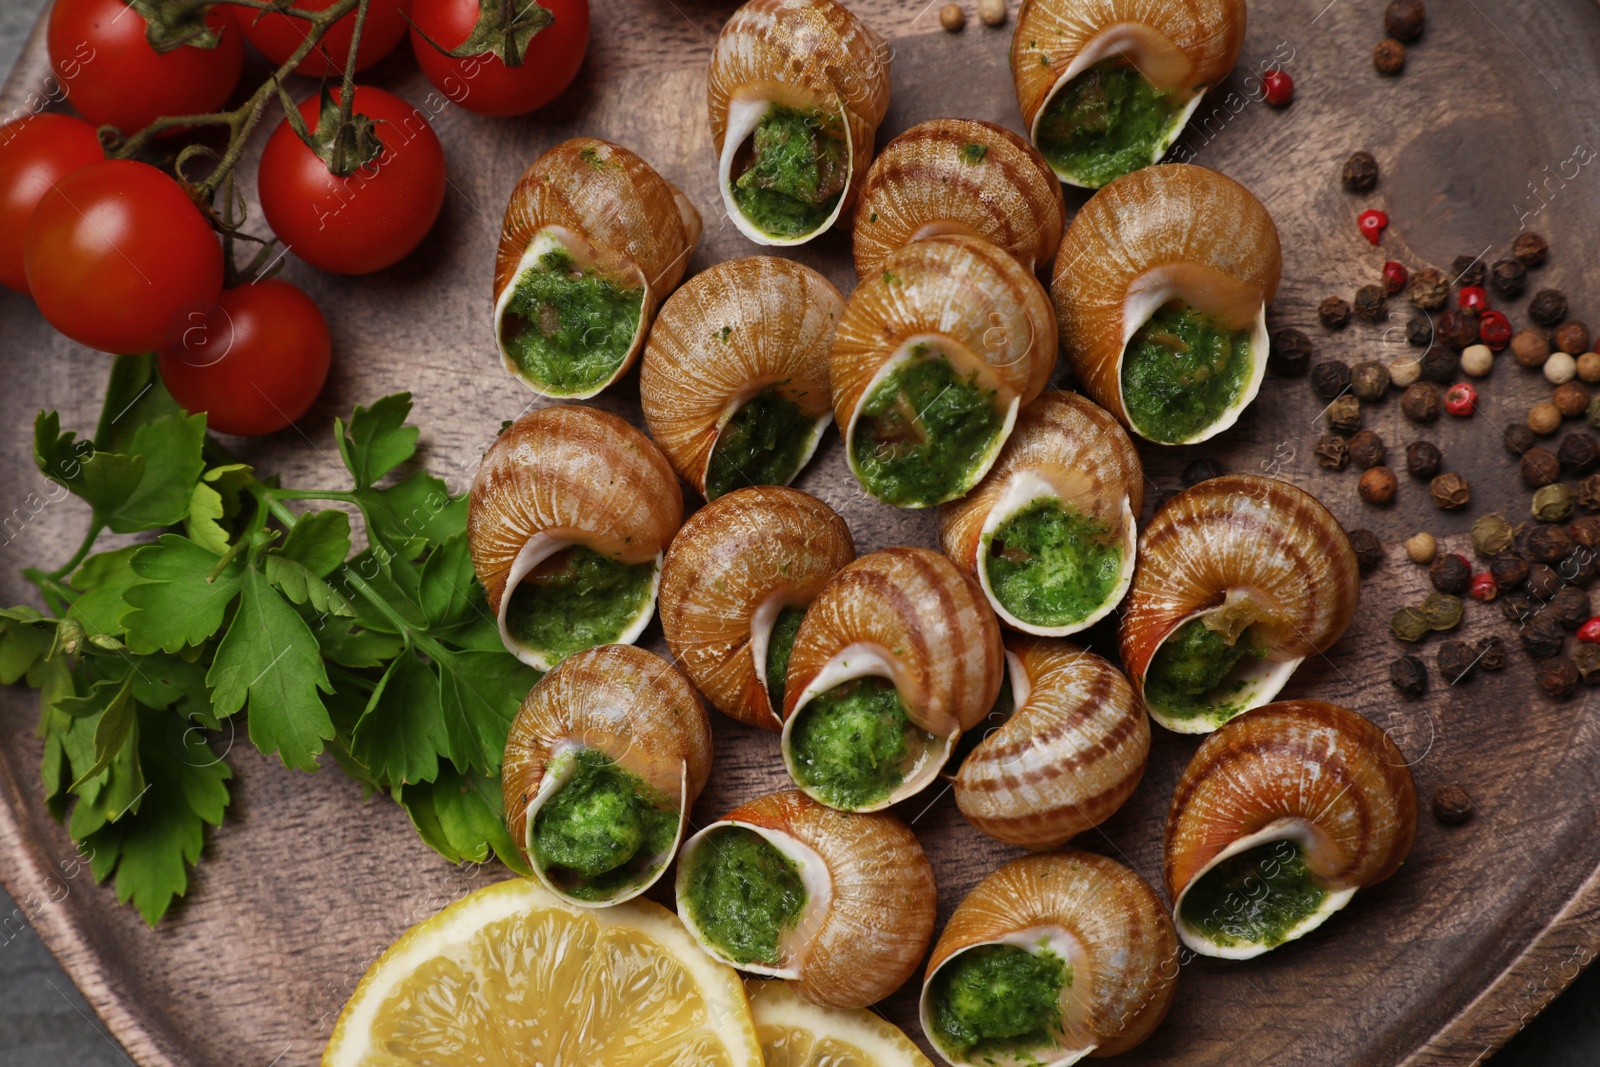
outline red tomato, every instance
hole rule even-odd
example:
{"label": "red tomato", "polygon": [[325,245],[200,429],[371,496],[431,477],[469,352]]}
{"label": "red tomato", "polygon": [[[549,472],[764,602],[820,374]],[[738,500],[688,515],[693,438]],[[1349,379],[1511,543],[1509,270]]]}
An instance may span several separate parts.
{"label": "red tomato", "polygon": [[40,200],[24,238],[27,284],[41,312],[54,327],[81,344],[108,352],[127,354],[158,350],[167,338],[168,328],[186,308],[215,303],[223,281],[223,259],[219,241],[208,222],[176,181],[153,166],[130,160],[103,160],[78,169],[58,181]]}
{"label": "red tomato", "polygon": [[[263,215],[274,232],[299,258],[326,271],[350,274],[369,273],[394,264],[419,245],[441,210],[446,186],[445,160],[441,144],[420,111],[402,99],[377,88],[358,86],[353,110],[378,121],[377,135],[384,149],[374,162],[345,177],[335,176],[284,120],[265,145],[259,168],[258,185]],[[319,123],[319,100],[315,96],[299,106],[307,128],[315,133]]]}
{"label": "red tomato", "polygon": [[181,333],[161,350],[158,361],[163,382],[180,406],[191,413],[205,412],[210,429],[240,435],[261,435],[281,429],[302,416],[315,401],[327,377],[331,355],[330,333],[321,311],[302,290],[286,282],[274,279],[224,291],[211,309],[191,312]]}
{"label": "red tomato", "polygon": [[[276,65],[286,62],[303,41],[310,25],[306,20],[275,12],[258,14],[241,10],[236,19],[251,43]],[[370,0],[357,57],[356,70],[368,68],[393,50],[405,35],[410,0]],[[333,23],[318,43],[294,69],[302,75],[319,76],[329,73],[342,74],[348,58],[357,13],[353,10]],[[306,11],[319,11],[330,7],[337,0],[298,0],[293,6]]]}
{"label": "red tomato", "polygon": [[161,116],[202,114],[215,111],[225,102],[239,81],[243,62],[242,37],[226,7],[218,6],[209,11],[205,21],[219,34],[219,45],[209,49],[185,45],[163,54],[155,52],[146,39],[147,23],[122,0],[56,0],[49,19],[47,41],[53,70],[65,89],[69,101],[91,124],[111,124],[129,136]]}
{"label": "red tomato", "polygon": [[590,23],[589,0],[538,0],[538,4],[552,12],[553,22],[533,36],[521,65],[509,67],[492,52],[460,59],[439,51],[428,40],[451,50],[461,45],[470,35],[479,16],[479,0],[413,0],[411,42],[418,64],[431,83],[452,102],[482,115],[504,116],[523,114],[548,104],[572,82],[582,63],[588,42]]}
{"label": "red tomato", "polygon": [[24,261],[24,238],[29,220],[42,197],[62,176],[104,158],[93,126],[75,117],[43,112],[0,126],[0,284],[21,292],[28,292]]}

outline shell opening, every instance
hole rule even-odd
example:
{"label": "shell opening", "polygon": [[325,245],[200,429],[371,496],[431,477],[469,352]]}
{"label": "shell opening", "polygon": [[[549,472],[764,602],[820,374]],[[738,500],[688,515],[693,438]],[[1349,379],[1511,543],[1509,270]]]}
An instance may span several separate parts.
{"label": "shell opening", "polygon": [[1182,708],[1162,705],[1159,696],[1151,693],[1149,686],[1150,673],[1163,649],[1186,625],[1213,615],[1230,616],[1222,628],[1236,638],[1228,644],[1237,644],[1249,624],[1238,614],[1241,596],[1231,593],[1224,603],[1195,612],[1179,620],[1161,639],[1152,651],[1141,682],[1145,704],[1154,721],[1173,732],[1194,734],[1210,732],[1243,712],[1270,702],[1288,681],[1305,656],[1277,658],[1269,651],[1263,659],[1246,652],[1219,682],[1196,699],[1197,707]]}
{"label": "shell opening", "polygon": [[[523,612],[524,603],[517,595],[524,581],[549,559],[566,550],[587,548],[578,538],[542,532],[529,538],[512,562],[500,600],[497,622],[503,645],[521,661],[541,671],[551,671],[565,656],[579,650],[575,648],[557,649],[538,647],[522,635],[528,632],[518,618]],[[648,587],[637,590],[637,602],[630,607],[624,603],[616,622],[614,636],[594,641],[589,647],[600,644],[632,644],[646,628],[654,613],[661,572],[663,553],[658,552],[650,564]],[[643,566],[607,560],[618,567]]]}
{"label": "shell opening", "polygon": [[768,675],[768,662],[774,631],[780,617],[785,610],[796,609],[803,612],[806,605],[794,603],[787,591],[779,590],[767,596],[750,616],[750,653],[752,657],[755,677],[763,692],[767,693],[775,724],[779,723],[781,700],[773,700]]}
{"label": "shell opening", "polygon": [[797,99],[776,99],[774,87],[766,84],[736,94],[729,100],[726,127],[718,167],[718,183],[726,214],[740,232],[757,244],[779,247],[801,245],[832,227],[844,209],[850,183],[854,180],[854,135],[842,100],[835,97],[826,113],[830,119],[836,118],[842,128],[846,161],[845,188],[836,198],[831,210],[822,221],[802,233],[786,236],[769,232],[757,226],[748,216],[735,197],[735,166],[749,146],[763,120],[778,106],[821,113],[825,109],[812,101]]}
{"label": "shell opening", "polygon": [[[777,387],[790,379],[766,377],[748,383],[729,399],[716,423],[716,436],[700,476],[708,500],[747,485],[789,485],[812,459],[833,416],[830,406],[815,418],[807,419],[797,403]],[[756,436],[765,437],[776,425],[776,441],[770,448],[751,441]]]}
{"label": "shell opening", "polygon": [[[1350,901],[1357,887],[1335,889],[1313,882],[1320,890],[1320,899],[1312,906],[1288,911],[1281,919],[1273,937],[1262,940],[1206,932],[1185,908],[1191,892],[1221,865],[1252,850],[1282,842],[1293,842],[1301,856],[1315,846],[1316,829],[1304,819],[1285,817],[1231,843],[1203,867],[1178,893],[1172,913],[1179,937],[1186,946],[1200,954],[1218,958],[1242,960],[1252,958],[1314,930]],[[1231,909],[1228,916],[1213,915],[1216,926],[1235,916],[1245,899],[1258,903],[1271,897],[1279,888],[1271,884],[1278,874],[1265,870],[1265,863],[1252,875],[1247,873],[1243,888],[1230,891],[1222,906]],[[1291,856],[1275,860],[1286,876],[1300,880],[1297,870],[1291,868]],[[1207,908],[1220,913],[1221,909],[1208,900]],[[1305,895],[1304,884],[1290,886]]]}

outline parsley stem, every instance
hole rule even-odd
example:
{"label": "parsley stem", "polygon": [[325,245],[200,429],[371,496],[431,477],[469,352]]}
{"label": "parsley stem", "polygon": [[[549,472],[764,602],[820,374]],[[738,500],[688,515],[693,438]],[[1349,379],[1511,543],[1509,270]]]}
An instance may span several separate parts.
{"label": "parsley stem", "polygon": [[57,590],[65,590],[56,577],[31,567],[23,569],[22,575],[37,587],[52,614],[58,617],[65,616],[71,604]]}
{"label": "parsley stem", "polygon": [[[265,491],[269,500],[274,501],[289,499],[334,500],[359,505],[359,501],[355,493],[351,491],[312,489],[293,489],[267,488]],[[291,512],[274,510],[281,520],[287,515],[286,524],[292,526],[294,517]]]}

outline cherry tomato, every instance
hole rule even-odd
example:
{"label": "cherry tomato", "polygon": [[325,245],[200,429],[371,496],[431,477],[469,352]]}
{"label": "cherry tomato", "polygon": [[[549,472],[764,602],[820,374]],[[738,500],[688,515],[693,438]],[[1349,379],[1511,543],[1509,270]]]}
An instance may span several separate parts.
{"label": "cherry tomato", "polygon": [[201,114],[215,111],[225,102],[239,81],[243,63],[242,37],[227,7],[217,6],[206,15],[206,23],[219,34],[219,44],[209,49],[186,45],[158,54],[146,40],[147,22],[123,0],[56,0],[48,21],[47,42],[53,70],[66,90],[68,101],[92,124],[111,124],[129,136],[161,116]]}
{"label": "cherry tomato", "polygon": [[60,178],[81,167],[104,158],[93,126],[79,119],[61,114],[40,113],[0,126],[0,284],[24,293],[28,292],[24,261],[24,238],[29,220],[42,197]]}
{"label": "cherry tomato", "polygon": [[[277,66],[286,62],[303,41],[310,27],[306,20],[275,12],[257,14],[241,10],[236,18],[250,42]],[[356,62],[357,71],[368,68],[392,51],[406,34],[409,0],[370,0]],[[334,22],[318,43],[294,69],[301,75],[318,76],[330,73],[342,74],[348,59],[357,13],[353,10]],[[293,6],[306,11],[319,11],[330,7],[337,0],[298,0]]]}
{"label": "cherry tomato", "polygon": [[41,312],[54,327],[81,344],[104,351],[125,354],[155,351],[166,341],[168,328],[185,308],[213,304],[222,287],[223,259],[219,241],[209,224],[176,180],[153,166],[130,160],[105,160],[77,169],[60,180],[40,199],[24,239],[27,283]]}
{"label": "cherry tomato", "polygon": [[[374,162],[345,177],[335,176],[284,120],[269,139],[261,157],[258,185],[263,214],[276,235],[302,260],[330,272],[356,274],[379,270],[400,260],[420,243],[441,210],[446,186],[445,161],[441,145],[420,111],[396,95],[364,85],[356,89],[354,111],[377,121],[377,135],[384,149]],[[319,99],[314,97],[299,106],[308,129],[315,133],[319,123]]]}
{"label": "cherry tomato", "polygon": [[326,379],[332,357],[329,330],[320,309],[302,290],[284,281],[273,279],[224,291],[211,308],[189,312],[184,328],[161,350],[158,360],[162,380],[176,401],[189,413],[205,412],[209,428],[228,434],[261,435],[281,429],[302,416],[316,399]]}
{"label": "cherry tomato", "polygon": [[588,42],[590,23],[589,0],[538,0],[538,6],[550,11],[553,21],[534,35],[519,66],[509,67],[492,52],[461,58],[444,54],[434,44],[453,50],[469,39],[480,14],[479,0],[413,0],[411,42],[419,66],[432,84],[454,103],[476,113],[495,116],[519,115],[540,108],[558,96],[574,79],[582,63]]}

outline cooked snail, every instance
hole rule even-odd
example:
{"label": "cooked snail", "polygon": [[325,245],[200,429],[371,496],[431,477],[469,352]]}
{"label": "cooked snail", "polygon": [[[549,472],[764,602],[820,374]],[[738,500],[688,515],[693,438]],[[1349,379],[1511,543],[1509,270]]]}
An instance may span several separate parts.
{"label": "cooked snail", "polygon": [[829,281],[812,269],[784,258],[754,257],[722,262],[692,277],[664,304],[648,337],[641,364],[640,397],[648,429],[679,473],[709,500],[746,485],[788,484],[809,460],[832,417],[827,359],[845,300]]}
{"label": "cooked snail", "polygon": [[676,851],[694,801],[706,784],[712,759],[710,723],[698,696],[683,675],[660,657],[628,645],[609,645],[575,653],[546,675],[529,693],[511,726],[502,767],[502,792],[510,837],[540,881],[557,894],[581,906],[604,906],[641,894],[659,878]]}
{"label": "cooked snail", "polygon": [[823,502],[803,492],[773,485],[740,489],[719,498],[692,515],[670,545],[661,573],[660,614],[666,641],[675,660],[716,708],[749,725],[779,731],[790,650],[805,611],[829,580],[856,555],[846,522]]}
{"label": "cooked snail", "polygon": [[718,183],[728,217],[750,240],[766,245],[800,245],[829,228],[851,204],[855,191],[871,160],[875,133],[887,109],[890,90],[888,45],[881,37],[835,0],[750,0],[735,11],[719,34],[710,62],[708,92],[711,127],[718,158]]}
{"label": "cooked snail", "polygon": [[863,280],[850,297],[837,331],[830,362],[835,417],[844,433],[848,463],[865,490],[877,499],[903,507],[928,507],[963,495],[986,474],[1010,432],[1018,409],[1041,393],[1054,369],[1056,348],[1055,320],[1048,297],[1032,273],[1004,250],[979,238],[947,234],[916,241],[888,255],[881,271]]}
{"label": "cooked snail", "polygon": [[1105,659],[1063,641],[1014,636],[1006,641],[1012,714],[967,756],[954,779],[954,794],[959,809],[977,829],[1001,841],[1035,850],[1053,849],[1110,817],[1128,800],[1143,775],[1150,744],[1149,723],[1126,678]]}
{"label": "cooked snail", "polygon": [[1354,615],[1360,587],[1355,553],[1339,522],[1311,495],[1286,482],[1253,475],[1231,475],[1205,481],[1178,494],[1157,512],[1140,537],[1139,563],[1118,630],[1122,662],[1152,717],[1165,728],[1184,733],[1207,733],[1235,715],[1271,701],[1306,656],[1327,650],[1342,634]]}
{"label": "cooked snail", "polygon": [[601,140],[577,137],[552,147],[530,165],[513,191],[503,222],[495,263],[494,331],[505,367],[533,391],[550,397],[581,398],[594,396],[628,369],[641,347],[657,306],[681,279],[701,232],[701,217],[686,197],[631,150]]}
{"label": "cooked snail", "polygon": [[586,406],[559,405],[530,412],[502,432],[485,454],[473,482],[469,500],[468,541],[476,575],[486,591],[506,648],[524,662],[544,671],[574,653],[603,643],[631,644],[644,629],[653,614],[663,552],[682,520],[682,494],[670,465],[650,439],[618,417]]}
{"label": "cooked snail", "polygon": [[967,496],[940,507],[940,541],[945,554],[978,579],[991,605],[1005,624],[1032,634],[1060,637],[1085,629],[1111,612],[1126,594],[1136,566],[1136,519],[1143,505],[1144,472],[1133,442],[1110,414],[1077,394],[1050,390],[1022,409],[1009,439],[984,479]]}
{"label": "cooked snail", "polygon": [[1089,1056],[1111,1056],[1142,1044],[1165,1017],[1174,995],[1179,968],[1177,936],[1155,891],[1137,874],[1111,859],[1085,852],[1069,851],[1014,859],[985,878],[959,903],[930,955],[920,1005],[922,1029],[945,1061],[958,1067],[1059,1067]]}
{"label": "cooked snail", "polygon": [[890,142],[868,170],[854,222],[854,259],[859,278],[881,271],[884,258],[912,240],[943,233],[962,233],[982,238],[1005,249],[1031,270],[1052,260],[1063,234],[1065,214],[1060,185],[1039,153],[1021,137],[997,125],[976,119],[937,119],[914,126]]}
{"label": "cooked snail", "polygon": [[797,993],[814,1003],[845,1008],[860,1008],[886,997],[912,976],[928,948],[938,902],[932,869],[914,834],[897,818],[886,813],[856,814],[835,811],[792,789],[763,796],[734,810],[685,842],[677,864],[677,911],[692,935],[710,955],[743,971],[791,980]]}
{"label": "cooked snail", "polygon": [[1021,113],[1032,139],[1063,182],[1093,188],[1158,161],[1177,138],[1206,91],[1228,78],[1245,38],[1246,0],[1024,0],[1018,14],[1011,49],[1011,66]]}
{"label": "cooked snail", "polygon": [[825,585],[803,617],[788,660],[781,747],[788,772],[805,793],[830,806],[851,811],[877,811],[918,792],[935,778],[960,734],[975,725],[991,710],[1000,689],[1003,666],[998,626],[976,583],[940,554],[921,548],[899,547],[868,554],[845,567]]}
{"label": "cooked snail", "polygon": [[1348,902],[1356,891],[1392,876],[1409,852],[1416,830],[1417,806],[1414,782],[1405,757],[1386,733],[1354,711],[1309,699],[1266,705],[1237,718],[1205,740],[1181,776],[1167,820],[1164,875],[1180,939],[1199,954],[1234,959],[1250,958],[1312,931]]}
{"label": "cooked snail", "polygon": [[1247,188],[1220,174],[1188,164],[1166,164],[1121,177],[1094,195],[1075,216],[1056,258],[1051,286],[1064,352],[1089,395],[1143,438],[1166,444],[1197,443],[1231,427],[1259,390],[1268,354],[1265,309],[1277,290],[1281,265],[1279,238],[1270,214]]}

